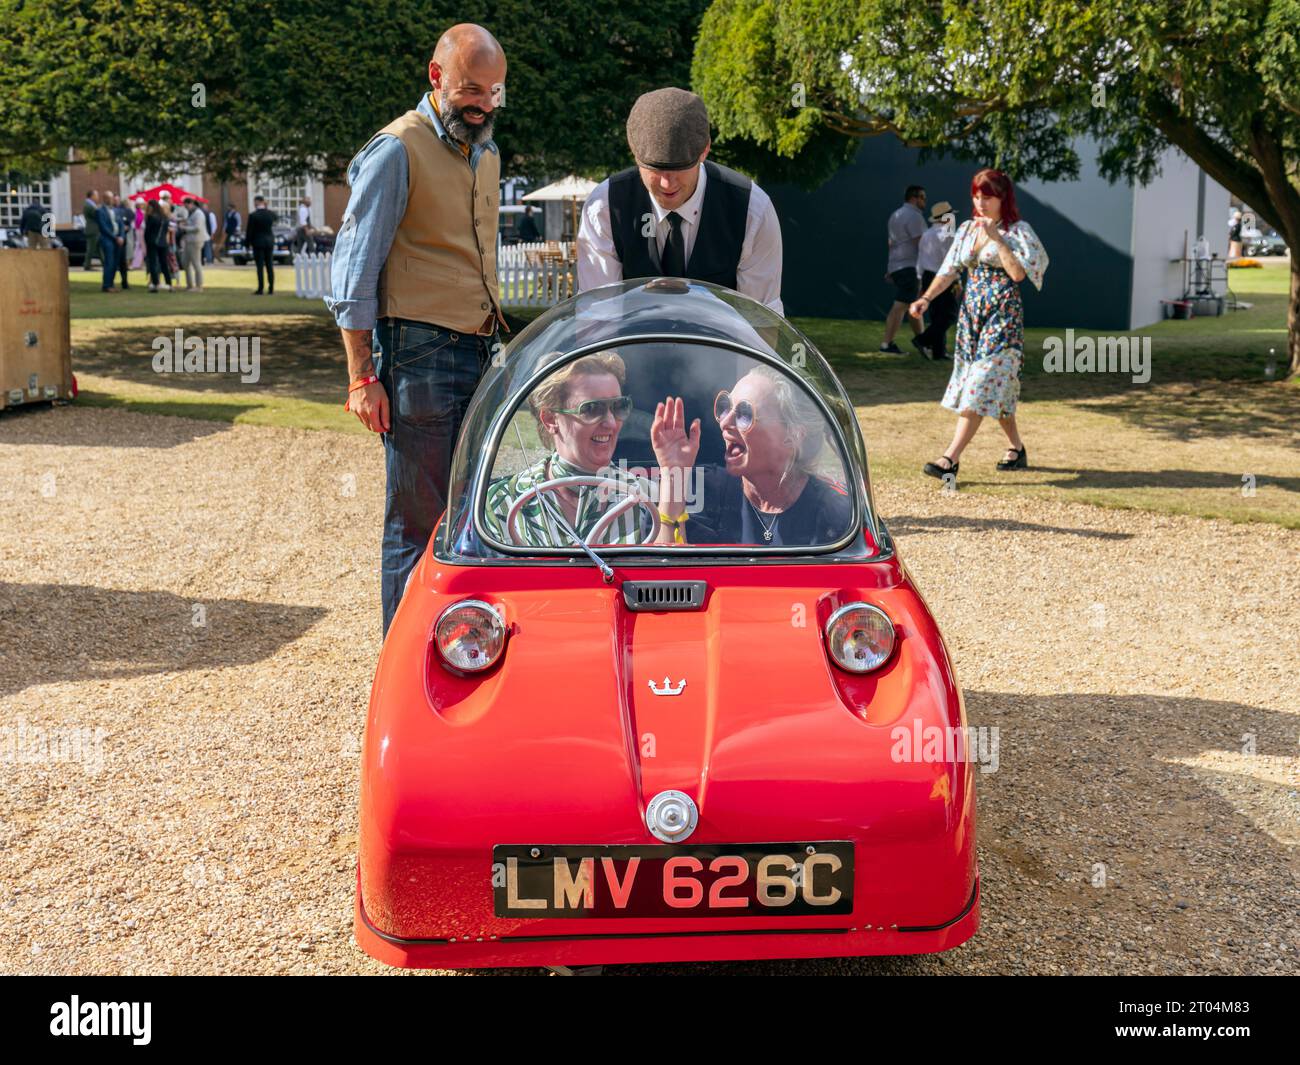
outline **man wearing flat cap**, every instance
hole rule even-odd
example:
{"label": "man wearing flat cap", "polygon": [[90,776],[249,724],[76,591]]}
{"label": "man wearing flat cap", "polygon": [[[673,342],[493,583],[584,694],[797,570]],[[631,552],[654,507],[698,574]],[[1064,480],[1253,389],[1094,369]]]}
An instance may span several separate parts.
{"label": "man wearing flat cap", "polygon": [[735,289],[783,314],[781,298],[782,249],[780,227],[770,198],[746,176],[706,159],[711,146],[707,109],[696,94],[671,86],[644,94],[635,102],[627,121],[627,138],[636,165],[605,180],[592,192],[585,205],[578,239],[578,289],[583,290],[629,278],[667,276],[690,278]]}

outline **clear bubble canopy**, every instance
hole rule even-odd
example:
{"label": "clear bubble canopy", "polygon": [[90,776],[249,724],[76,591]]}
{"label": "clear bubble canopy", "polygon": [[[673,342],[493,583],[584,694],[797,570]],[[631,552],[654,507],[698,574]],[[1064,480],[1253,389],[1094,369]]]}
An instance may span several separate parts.
{"label": "clear bubble canopy", "polygon": [[[493,357],[467,413],[452,465],[448,512],[435,547],[441,557],[465,561],[520,556],[585,557],[573,536],[605,555],[792,554],[847,552],[857,557],[878,553],[884,540],[871,504],[866,453],[852,404],[813,342],[769,308],[732,290],[680,278],[630,280],[584,292],[541,315]],[[684,415],[674,423],[674,403]]]}

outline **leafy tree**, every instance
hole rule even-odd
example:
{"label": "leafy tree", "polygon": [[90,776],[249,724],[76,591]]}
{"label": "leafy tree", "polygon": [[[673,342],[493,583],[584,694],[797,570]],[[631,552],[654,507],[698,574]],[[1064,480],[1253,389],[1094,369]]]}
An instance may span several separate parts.
{"label": "leafy tree", "polygon": [[[1279,231],[1293,251],[1300,249],[1300,0],[1099,0],[1003,0],[994,4],[938,0],[715,0],[703,19],[693,64],[693,84],[707,102],[724,152],[739,145],[759,174],[794,175],[810,187],[825,179],[856,147],[857,139],[888,132],[912,146],[948,149],[995,164],[1017,177],[1063,178],[1078,174],[1073,138],[1089,134],[1101,144],[1101,169],[1106,178],[1149,181],[1169,145],[1176,146]],[[1288,322],[1291,373],[1300,372],[1300,254],[1293,254]]]}
{"label": "leafy tree", "polygon": [[40,176],[63,167],[73,146],[87,159],[150,172],[184,163],[227,178],[252,166],[271,173],[296,174],[309,170],[336,178],[371,133],[414,104],[427,85],[426,68],[438,34],[457,21],[477,21],[496,33],[508,55],[506,99],[496,133],[508,171],[538,174],[574,171],[596,176],[628,164],[623,125],[632,102],[643,91],[669,84],[688,85],[693,40],[708,0],[664,0],[645,10],[614,0],[549,0],[544,6],[516,0],[45,0],[0,0],[0,37],[8,47],[0,72],[0,168]]}

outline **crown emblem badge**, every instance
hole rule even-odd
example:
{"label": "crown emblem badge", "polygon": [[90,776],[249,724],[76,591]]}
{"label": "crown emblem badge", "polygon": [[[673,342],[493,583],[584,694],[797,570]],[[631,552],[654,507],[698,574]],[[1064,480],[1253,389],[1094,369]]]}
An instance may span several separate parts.
{"label": "crown emblem badge", "polygon": [[670,679],[666,676],[661,687],[656,685],[653,680],[649,680],[648,684],[653,694],[657,696],[676,696],[681,694],[687,683],[685,678],[681,679],[675,687],[671,684]]}

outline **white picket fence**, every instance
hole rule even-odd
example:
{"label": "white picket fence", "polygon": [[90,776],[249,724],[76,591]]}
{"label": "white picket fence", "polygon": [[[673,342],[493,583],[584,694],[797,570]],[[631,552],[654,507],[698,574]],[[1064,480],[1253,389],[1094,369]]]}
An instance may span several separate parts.
{"label": "white picket fence", "polygon": [[294,257],[293,261],[295,277],[295,293],[298,298],[311,299],[322,299],[330,293],[330,283],[332,252],[316,253],[299,252]]}
{"label": "white picket fence", "polygon": [[498,274],[502,305],[509,307],[548,307],[576,294],[576,271],[573,263],[574,247],[573,242],[531,242],[498,247]]}
{"label": "white picket fence", "polygon": [[[557,244],[524,244],[499,248],[497,269],[501,304],[505,307],[549,307],[576,294],[576,271],[573,263],[567,261],[572,252],[570,242]],[[295,295],[303,299],[321,299],[330,294],[332,252],[316,253],[299,252],[294,257]]]}
{"label": "white picket fence", "polygon": [[574,242],[532,242],[507,245],[498,244],[498,266],[507,265],[535,265],[543,254],[559,252],[566,260],[572,258],[574,253]]}

